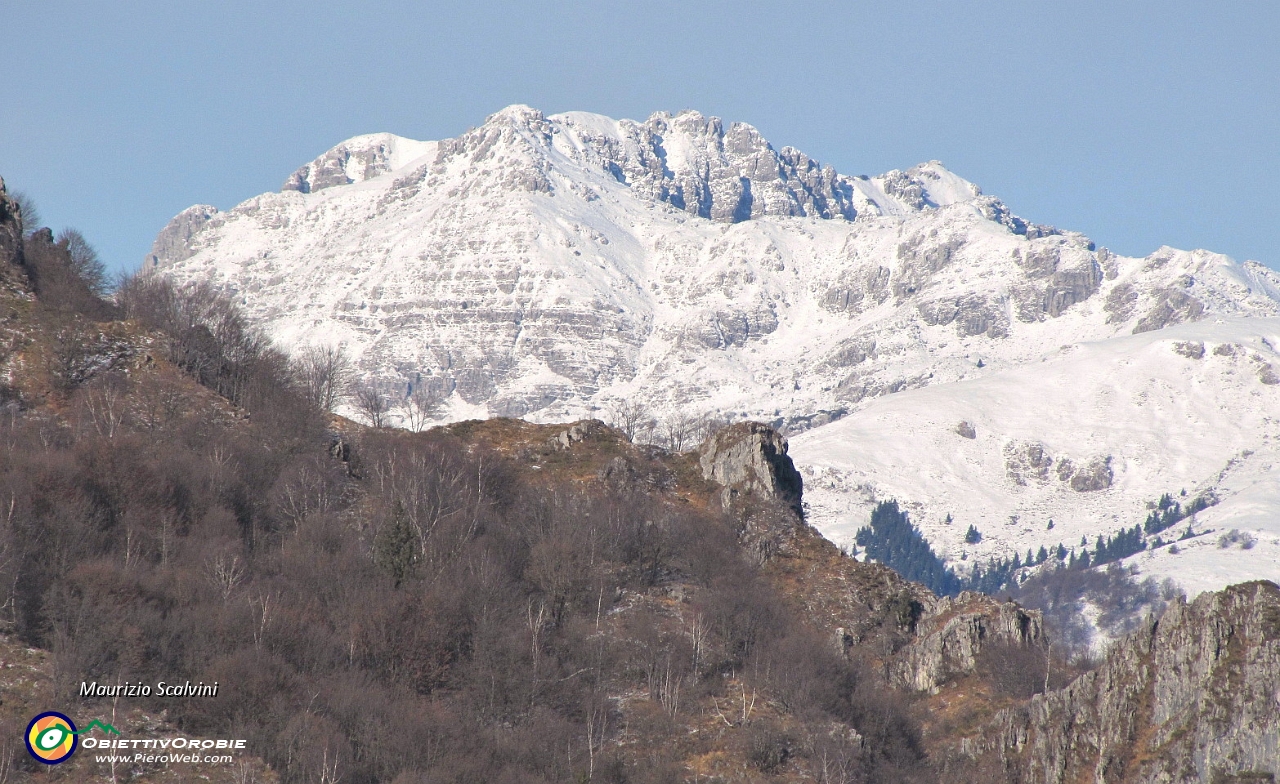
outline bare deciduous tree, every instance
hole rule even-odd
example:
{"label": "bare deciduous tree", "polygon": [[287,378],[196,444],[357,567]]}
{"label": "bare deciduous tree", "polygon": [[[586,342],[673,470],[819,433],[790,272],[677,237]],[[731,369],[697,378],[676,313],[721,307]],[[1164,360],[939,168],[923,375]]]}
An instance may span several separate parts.
{"label": "bare deciduous tree", "polygon": [[13,191],[8,194],[12,200],[17,203],[21,217],[22,229],[24,236],[29,236],[39,227],[42,221],[42,217],[33,199],[23,191]]}
{"label": "bare deciduous tree", "polygon": [[369,425],[379,429],[385,425],[385,418],[392,406],[387,396],[372,383],[368,383],[358,387],[354,395],[355,406],[364,417]]}
{"label": "bare deciduous tree", "polygon": [[353,365],[343,346],[306,346],[296,359],[297,372],[309,399],[323,410],[332,412],[336,406],[346,399],[354,370]]}
{"label": "bare deciduous tree", "polygon": [[647,407],[638,400],[626,399],[615,402],[611,407],[610,417],[612,425],[622,431],[630,441],[634,442],[646,434],[652,432],[655,426],[655,422],[649,414]]}
{"label": "bare deciduous tree", "polygon": [[659,441],[660,445],[672,452],[682,452],[694,446],[701,440],[700,435],[705,428],[702,418],[682,411],[677,411],[662,420],[658,425]]}
{"label": "bare deciduous tree", "polygon": [[219,592],[224,603],[228,600],[229,596],[243,580],[246,572],[245,565],[237,555],[220,554],[208,562],[207,568],[209,580]]}
{"label": "bare deciduous tree", "polygon": [[432,391],[425,387],[420,386],[414,389],[399,406],[403,424],[408,429],[414,432],[419,432],[426,428],[427,424],[437,416],[440,406],[440,400]]}
{"label": "bare deciduous tree", "polygon": [[109,291],[110,285],[106,268],[93,247],[77,229],[67,228],[57,234],[57,241],[65,246],[70,258],[69,266],[72,272],[80,278],[94,295],[101,297]]}

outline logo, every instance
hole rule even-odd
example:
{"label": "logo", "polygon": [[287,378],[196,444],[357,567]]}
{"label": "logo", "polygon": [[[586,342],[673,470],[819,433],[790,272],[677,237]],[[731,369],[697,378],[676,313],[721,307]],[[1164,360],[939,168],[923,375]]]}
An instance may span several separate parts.
{"label": "logo", "polygon": [[34,717],[28,726],[25,738],[26,746],[31,755],[38,761],[48,765],[54,765],[65,761],[72,756],[78,745],[77,731],[75,725],[69,717],[57,712],[45,712]]}
{"label": "logo", "polygon": [[120,734],[113,726],[94,720],[83,730],[78,730],[72,719],[58,712],[48,711],[35,716],[28,725],[24,740],[28,751],[38,761],[48,765],[54,765],[65,761],[73,755],[78,746],[78,736],[88,732],[97,727],[110,734]]}

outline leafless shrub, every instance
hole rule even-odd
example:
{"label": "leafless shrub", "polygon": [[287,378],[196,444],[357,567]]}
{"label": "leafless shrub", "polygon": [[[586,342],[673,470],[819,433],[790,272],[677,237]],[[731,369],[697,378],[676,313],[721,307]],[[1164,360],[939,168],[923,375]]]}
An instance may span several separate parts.
{"label": "leafless shrub", "polygon": [[977,656],[977,670],[979,674],[989,679],[1001,694],[1021,699],[1027,698],[1043,691],[1049,666],[1049,654],[1047,649],[1035,646],[996,642],[984,646]]}
{"label": "leafless shrub", "polygon": [[745,730],[743,739],[744,755],[751,766],[763,773],[769,774],[778,772],[792,755],[793,739],[771,722],[763,722],[750,726]]}
{"label": "leafless shrub", "polygon": [[238,309],[209,284],[203,282],[177,286],[159,274],[140,274],[124,279],[116,290],[116,301],[126,316],[165,333],[168,358],[204,385],[254,413],[255,421],[266,424],[279,434],[290,434],[295,438],[314,432],[322,423],[308,397],[309,389],[300,387],[288,356],[276,349],[262,332],[250,326]]}
{"label": "leafless shrub", "polygon": [[1218,544],[1219,548],[1225,549],[1236,546],[1243,550],[1251,550],[1257,543],[1257,539],[1254,535],[1234,529],[1219,537]]}
{"label": "leafless shrub", "polygon": [[74,312],[95,320],[105,320],[114,316],[114,308],[101,298],[108,288],[105,270],[92,248],[76,230],[65,230],[56,241],[49,229],[39,229],[25,238],[23,248],[23,261],[37,297],[45,306],[58,311]]}

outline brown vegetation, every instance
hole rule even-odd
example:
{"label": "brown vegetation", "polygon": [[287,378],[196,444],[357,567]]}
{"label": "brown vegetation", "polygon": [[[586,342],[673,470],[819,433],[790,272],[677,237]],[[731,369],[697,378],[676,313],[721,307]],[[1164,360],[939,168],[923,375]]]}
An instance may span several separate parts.
{"label": "brown vegetation", "polygon": [[[573,431],[510,420],[462,423],[421,433],[368,429],[328,417],[334,374],[305,375],[208,287],[177,289],[151,276],[126,281],[108,306],[69,261],[71,248],[35,235],[28,257],[37,303],[15,297],[3,337],[12,347],[0,433],[0,620],[24,643],[51,651],[51,701],[68,705],[82,680],[219,681],[216,700],[132,700],[124,709],[158,712],[184,733],[243,737],[284,782],[764,781],[909,782],[934,778],[915,697],[894,687],[890,660],[912,637],[926,593],[880,567],[858,565],[801,524],[787,507],[749,498],[726,510],[692,458],[634,444],[621,432],[588,422]],[[30,773],[34,762],[0,747],[0,760]],[[995,677],[1022,695],[1024,673]],[[81,282],[60,283],[43,258]],[[1028,661],[1032,678],[1043,677],[1042,660]]]}

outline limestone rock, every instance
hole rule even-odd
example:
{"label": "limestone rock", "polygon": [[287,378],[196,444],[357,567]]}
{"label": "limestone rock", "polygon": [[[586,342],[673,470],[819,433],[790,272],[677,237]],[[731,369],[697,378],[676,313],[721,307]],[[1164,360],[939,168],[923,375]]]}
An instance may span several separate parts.
{"label": "limestone rock", "polygon": [[744,422],[728,426],[713,434],[698,448],[699,462],[704,478],[724,487],[722,499],[726,507],[739,495],[750,494],[781,501],[799,514],[802,508],[802,478],[787,454],[788,446],[787,439],[767,424],[755,422]]}
{"label": "limestone rock", "polygon": [[196,205],[186,209],[173,218],[156,237],[151,250],[144,263],[144,267],[156,267],[166,263],[175,263],[191,257],[199,249],[192,245],[192,239],[218,215],[218,209],[211,205]]}
{"label": "limestone rock", "polygon": [[1205,346],[1203,341],[1180,341],[1174,345],[1174,351],[1179,354],[1190,359],[1198,360],[1203,358],[1205,353]]}
{"label": "limestone rock", "polygon": [[1040,612],[1025,609],[1012,602],[1002,602],[980,594],[965,591],[958,596],[940,599],[917,624],[916,637],[898,656],[896,673],[899,683],[921,691],[936,692],[940,686],[952,678],[974,672],[977,666],[977,656],[985,647],[994,643],[1023,647],[1045,645],[1045,639]]}
{"label": "limestone rock", "polygon": [[985,752],[999,756],[1011,780],[1061,784],[1084,781],[1136,784],[1249,781],[1272,781],[1280,769],[1280,588],[1269,582],[1252,582],[1201,595],[1193,603],[1175,602],[1159,620],[1149,619],[1143,627],[1114,646],[1099,668],[1082,676],[1063,689],[1034,697],[1027,705],[998,714],[994,731],[985,734]]}
{"label": "limestone rock", "polygon": [[552,438],[551,443],[552,447],[558,449],[569,449],[575,444],[609,432],[610,428],[599,420],[585,420],[575,423]]}
{"label": "limestone rock", "polygon": [[1071,489],[1077,492],[1095,492],[1109,488],[1112,484],[1114,473],[1111,467],[1111,457],[1093,458],[1086,466],[1079,469],[1069,476],[1069,482]]}
{"label": "limestone rock", "polygon": [[1204,303],[1197,298],[1178,288],[1167,287],[1156,292],[1155,302],[1148,312],[1140,319],[1133,329],[1134,334],[1150,331],[1185,322],[1198,320],[1204,314]]}
{"label": "limestone rock", "polygon": [[20,264],[22,251],[22,223],[18,203],[8,196],[3,180],[0,178],[0,267],[6,270],[12,265]]}

